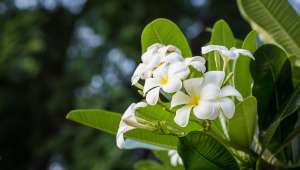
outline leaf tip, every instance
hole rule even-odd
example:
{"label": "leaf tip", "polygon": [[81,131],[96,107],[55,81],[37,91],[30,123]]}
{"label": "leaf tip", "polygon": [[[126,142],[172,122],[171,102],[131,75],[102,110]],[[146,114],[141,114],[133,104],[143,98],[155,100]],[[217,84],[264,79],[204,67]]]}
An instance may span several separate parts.
{"label": "leaf tip", "polygon": [[75,112],[73,111],[75,110],[71,110],[70,113],[69,111],[65,117],[66,119],[71,120],[72,120],[72,118]]}

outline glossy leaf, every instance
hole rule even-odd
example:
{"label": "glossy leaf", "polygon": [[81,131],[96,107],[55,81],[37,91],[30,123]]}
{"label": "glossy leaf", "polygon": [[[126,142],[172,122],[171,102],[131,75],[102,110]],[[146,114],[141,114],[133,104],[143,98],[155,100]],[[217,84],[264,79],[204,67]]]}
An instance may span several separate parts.
{"label": "glossy leaf", "polygon": [[[69,113],[68,114],[66,118],[82,124],[108,133],[115,134],[117,133],[118,128],[121,117],[121,114],[120,114],[113,112],[102,110],[97,109],[93,109],[89,110],[74,110]],[[178,140],[177,137],[168,135],[162,135],[156,134],[146,130],[140,129],[135,129],[125,134],[126,137],[142,142],[168,148],[175,148],[177,145]]]}
{"label": "glossy leaf", "polygon": [[201,169],[218,170],[228,169],[233,170],[238,170],[239,168],[235,160],[229,151],[222,145],[216,140],[212,137],[203,132],[193,132],[188,135],[184,137],[180,138],[180,141],[178,147],[178,151],[183,160],[184,165],[186,170],[199,170]]}
{"label": "glossy leaf", "polygon": [[[250,70],[250,64],[252,59],[251,59],[248,57],[244,56],[240,56],[236,61],[235,65],[234,80],[235,87],[241,94],[244,98],[245,98],[252,95],[252,85],[253,81]],[[252,53],[254,53],[255,52],[257,47],[256,40],[256,33],[255,31],[251,31],[247,36],[244,41],[242,47],[244,49],[248,50]]]}
{"label": "glossy leaf", "polygon": [[236,106],[236,110],[233,118],[229,120],[228,126],[228,130],[230,139],[230,141],[238,145],[245,146],[243,147],[248,147],[251,145],[253,138],[256,126],[257,110],[257,102],[255,98],[256,97],[249,97],[240,103]]}
{"label": "glossy leaf", "polygon": [[291,92],[293,87],[291,82],[290,73],[289,61],[287,60],[287,56],[285,52],[278,47],[274,45],[267,44],[262,46],[255,51],[254,55],[256,60],[251,62],[251,74],[253,77],[254,82],[253,91],[253,95],[257,98],[258,104],[259,124],[260,128],[265,129],[271,122],[276,116],[278,112],[280,107],[285,101],[288,96]]}
{"label": "glossy leaf", "polygon": [[228,24],[224,20],[220,20],[216,22],[213,27],[212,32],[210,43],[210,44],[217,45],[222,45],[228,47],[226,48],[230,48],[234,46],[236,41],[232,32]]}
{"label": "glossy leaf", "polygon": [[[216,22],[213,27],[211,37],[209,44],[214,45],[222,45],[227,47],[228,48],[234,47],[236,42],[236,41],[232,32],[228,24],[223,20],[220,20]],[[208,70],[220,70],[222,69],[218,66],[221,66],[222,62],[221,58],[218,56],[213,53],[215,52],[212,52],[208,54],[207,53]]]}
{"label": "glossy leaf", "polygon": [[[300,135],[300,126],[296,127],[295,127],[293,131],[289,133],[289,134],[283,142],[281,146],[278,148],[274,154],[274,155],[280,152],[281,151],[293,141],[293,139]],[[300,149],[299,147],[298,151]],[[295,150],[297,149],[296,147]],[[297,154],[299,154],[298,152]]]}
{"label": "glossy leaf", "polygon": [[289,57],[290,61],[290,62],[292,66],[292,73],[293,83],[296,88],[299,84],[300,86],[300,69],[299,58],[298,61],[296,56],[291,56]]}
{"label": "glossy leaf", "polygon": [[279,45],[285,49],[289,53],[300,57],[300,18],[299,16],[289,3],[288,0],[238,0],[238,5],[241,13],[245,19],[249,21],[252,28],[258,32],[263,41],[270,43],[275,43]]}
{"label": "glossy leaf", "polygon": [[160,18],[153,21],[147,25],[144,29],[142,33],[141,41],[142,45],[142,52],[145,52],[149,46],[155,43],[159,43],[167,45],[170,44],[175,46],[181,50],[183,56],[186,57],[191,57],[192,53],[187,40],[182,32],[177,26],[176,24],[171,21],[167,19]]}
{"label": "glossy leaf", "polygon": [[279,116],[268,128],[264,136],[263,141],[263,147],[265,147],[269,144],[273,137],[277,129],[282,121],[294,114],[298,112],[295,112],[300,109],[300,87],[298,87],[293,93],[288,100],[286,104],[282,110]]}

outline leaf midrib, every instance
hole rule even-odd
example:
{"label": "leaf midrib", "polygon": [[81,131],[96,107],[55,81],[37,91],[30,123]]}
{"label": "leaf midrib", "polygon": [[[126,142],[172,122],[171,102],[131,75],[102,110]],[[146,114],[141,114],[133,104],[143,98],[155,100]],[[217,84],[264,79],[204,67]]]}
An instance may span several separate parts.
{"label": "leaf midrib", "polygon": [[[286,35],[295,45],[298,49],[299,51],[300,49],[300,44],[297,43],[289,34],[285,28],[286,27],[283,27],[281,23],[277,21],[275,17],[273,15],[268,9],[269,8],[266,8],[265,4],[259,0],[256,0],[256,2],[262,6],[273,21],[276,22],[279,27],[283,30],[284,34],[286,34]],[[250,19],[251,17],[247,14]],[[259,26],[263,28],[265,28],[261,26],[261,25]],[[260,24],[256,23],[257,24],[259,25]],[[253,21],[253,18],[252,19]]]}

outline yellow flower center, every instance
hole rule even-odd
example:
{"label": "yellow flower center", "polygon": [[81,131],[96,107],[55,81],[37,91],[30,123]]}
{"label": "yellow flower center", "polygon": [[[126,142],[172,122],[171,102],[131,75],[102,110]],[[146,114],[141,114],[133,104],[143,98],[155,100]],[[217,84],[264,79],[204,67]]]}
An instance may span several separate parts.
{"label": "yellow flower center", "polygon": [[200,98],[200,96],[191,96],[189,100],[188,104],[194,106],[198,105]]}
{"label": "yellow flower center", "polygon": [[160,84],[162,85],[166,85],[168,82],[168,76],[162,76],[160,79]]}

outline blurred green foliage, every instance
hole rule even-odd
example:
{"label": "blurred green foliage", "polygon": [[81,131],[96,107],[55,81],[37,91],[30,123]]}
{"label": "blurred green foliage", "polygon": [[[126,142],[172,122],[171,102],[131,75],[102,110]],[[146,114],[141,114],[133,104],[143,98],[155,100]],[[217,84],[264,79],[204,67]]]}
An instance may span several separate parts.
{"label": "blurred green foliage", "polygon": [[130,76],[141,54],[140,37],[143,27],[150,21],[156,18],[162,17],[170,19],[179,25],[188,38],[194,54],[200,54],[200,47],[209,40],[209,33],[206,28],[211,27],[214,22],[219,19],[225,19],[232,27],[236,37],[241,39],[250,30],[248,25],[241,18],[234,0],[221,1],[215,0],[156,0],[146,1],[134,0],[128,1],[120,0],[3,0],[0,3],[0,132],[0,169],[9,170],[21,169],[40,170],[46,169],[53,170],[86,170],[133,169],[134,162],[147,158],[153,158],[149,151],[142,150],[128,151],[120,151],[115,146],[114,137],[90,128],[84,127],[66,120],[65,116],[68,111],[77,108],[102,108],[120,112],[124,111],[129,104],[140,99],[130,85]]}

